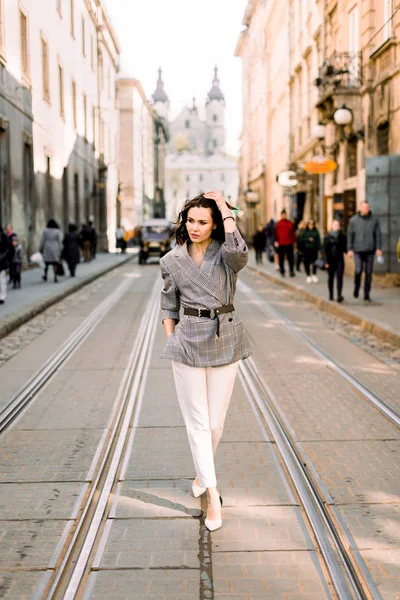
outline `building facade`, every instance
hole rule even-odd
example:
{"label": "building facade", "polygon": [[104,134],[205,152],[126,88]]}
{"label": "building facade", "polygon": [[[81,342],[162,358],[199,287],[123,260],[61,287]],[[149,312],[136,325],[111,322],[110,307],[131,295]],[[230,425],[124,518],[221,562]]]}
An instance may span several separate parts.
{"label": "building facade", "polygon": [[156,89],[152,97],[154,110],[167,121],[170,136],[165,164],[165,207],[167,219],[174,220],[187,199],[211,189],[220,189],[233,205],[237,203],[238,189],[238,160],[225,153],[225,99],[220,87],[217,68],[215,68],[213,81],[203,110],[197,107],[194,98],[192,106],[183,108],[174,120],[169,120],[170,102],[164,88],[161,70],[160,71]]}
{"label": "building facade", "polygon": [[[384,233],[384,250],[388,260],[381,269],[396,270],[395,252],[400,224],[400,205],[394,190],[399,180],[400,131],[399,127],[400,89],[398,63],[400,24],[400,0],[329,0],[325,2],[297,0],[249,1],[243,21],[245,28],[240,35],[236,50],[243,62],[243,122],[240,177],[240,204],[248,215],[248,233],[271,217],[276,219],[284,205],[297,220],[311,216],[318,219],[323,229],[328,227],[333,217],[341,218],[344,228],[362,200],[368,199],[382,221]],[[337,162],[337,169],[323,176],[309,175],[304,169],[310,159],[319,154]],[[277,181],[278,174],[288,169],[296,171],[297,186],[284,188]],[[344,107],[346,112],[343,124],[343,114],[337,112]]]}
{"label": "building facade", "polygon": [[[114,33],[100,0],[43,0],[40,12],[33,0],[24,0],[20,2],[0,2],[2,31],[1,36],[2,101],[0,118],[7,122],[9,157],[7,163],[2,157],[1,170],[9,185],[2,198],[2,219],[12,223],[29,253],[37,249],[41,232],[49,218],[55,218],[64,229],[72,221],[80,225],[89,218],[93,219],[99,232],[99,247],[104,250],[108,245],[107,236],[115,225],[115,208],[118,184],[116,163],[117,121],[115,83],[120,49]],[[7,84],[2,83],[14,81],[14,90]],[[16,107],[12,113],[10,106]]]}
{"label": "building facade", "polygon": [[164,198],[164,177],[166,146],[168,139],[168,132],[165,120],[158,116],[147,99],[140,82],[134,79],[120,79],[117,84],[119,103],[119,167],[120,183],[119,206],[120,220],[125,229],[132,230],[145,220],[155,217],[163,217],[165,213]]}

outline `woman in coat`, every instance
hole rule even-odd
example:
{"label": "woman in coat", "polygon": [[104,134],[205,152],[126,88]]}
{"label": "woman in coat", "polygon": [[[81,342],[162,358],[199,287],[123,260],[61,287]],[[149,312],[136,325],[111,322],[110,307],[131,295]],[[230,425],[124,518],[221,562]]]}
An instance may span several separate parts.
{"label": "woman in coat", "polygon": [[[314,219],[309,219],[306,229],[299,236],[300,243],[302,244],[304,256],[304,262],[307,278],[307,283],[317,283],[318,279],[316,275],[317,269],[315,263],[318,257],[318,253],[321,247],[320,236],[315,223]],[[312,268],[312,274],[310,273]]]}
{"label": "woman in coat", "polygon": [[176,246],[160,260],[164,286],[161,296],[162,320],[168,338],[161,357],[172,361],[172,365],[178,399],[186,427],[197,476],[192,485],[193,494],[197,497],[208,491],[208,508],[205,523],[210,531],[221,527],[221,499],[218,492],[213,456],[222,436],[225,417],[229,404],[240,360],[250,356],[252,350],[242,324],[233,305],[238,272],[247,264],[249,249],[237,229],[235,220],[221,193],[213,191],[186,202],[179,216],[176,231]]}
{"label": "woman in coat", "polygon": [[45,264],[45,268],[43,277],[43,281],[47,281],[47,274],[49,266],[52,265],[54,273],[54,282],[57,282],[57,266],[60,261],[62,244],[61,239],[61,233],[58,225],[54,219],[50,219],[48,222],[46,227],[43,232],[40,244],[40,251],[43,257]]}
{"label": "woman in coat", "polygon": [[68,232],[64,234],[62,257],[67,262],[71,277],[75,277],[76,266],[80,261],[80,237],[77,228],[75,224],[71,223],[68,228]]}
{"label": "woman in coat", "polygon": [[329,298],[332,302],[334,298],[334,282],[335,276],[337,281],[337,300],[340,304],[344,299],[342,295],[344,267],[344,255],[347,251],[347,239],[341,228],[340,222],[337,220],[333,220],[331,230],[326,236],[324,242],[324,249],[325,265],[328,272],[328,282]]}

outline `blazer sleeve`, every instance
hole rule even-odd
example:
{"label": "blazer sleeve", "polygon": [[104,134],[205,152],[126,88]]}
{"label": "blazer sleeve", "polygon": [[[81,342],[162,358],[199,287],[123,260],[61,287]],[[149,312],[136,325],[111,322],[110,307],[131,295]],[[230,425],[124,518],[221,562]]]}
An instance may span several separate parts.
{"label": "blazer sleeve", "polygon": [[161,294],[161,304],[162,322],[168,318],[173,319],[178,323],[180,319],[179,315],[180,307],[180,295],[179,290],[174,281],[170,273],[163,263],[161,261],[160,266],[164,285]]}
{"label": "blazer sleeve", "polygon": [[248,259],[248,248],[246,243],[237,229],[233,232],[229,233],[225,233],[225,241],[221,248],[222,257],[231,270],[236,273],[246,266]]}

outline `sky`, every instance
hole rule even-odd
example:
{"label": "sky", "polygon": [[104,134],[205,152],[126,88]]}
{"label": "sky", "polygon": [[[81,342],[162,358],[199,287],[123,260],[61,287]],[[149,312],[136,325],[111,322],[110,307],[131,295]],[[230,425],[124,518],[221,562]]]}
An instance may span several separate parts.
{"label": "sky", "polygon": [[172,105],[170,114],[173,118],[184,105],[191,105],[193,96],[199,108],[203,107],[208,93],[211,88],[215,64],[219,69],[220,86],[226,101],[226,127],[227,131],[226,150],[235,155],[239,154],[242,116],[242,98],[241,59],[233,55],[242,27],[242,19],[249,0],[103,0],[105,6],[117,35],[121,48],[120,76],[136,78],[140,81],[149,100],[155,89],[159,66],[163,69],[164,87]]}

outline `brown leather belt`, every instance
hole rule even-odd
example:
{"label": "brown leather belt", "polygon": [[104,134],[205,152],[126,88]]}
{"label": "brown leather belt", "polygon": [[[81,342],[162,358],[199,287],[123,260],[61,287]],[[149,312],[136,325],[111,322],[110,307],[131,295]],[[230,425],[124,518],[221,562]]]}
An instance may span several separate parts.
{"label": "brown leather belt", "polygon": [[218,318],[217,330],[217,337],[219,337],[219,319],[218,319],[219,314],[223,314],[235,311],[233,304],[228,304],[230,305],[221,306],[215,309],[202,309],[184,308],[183,313],[184,315],[202,317],[213,319]]}

